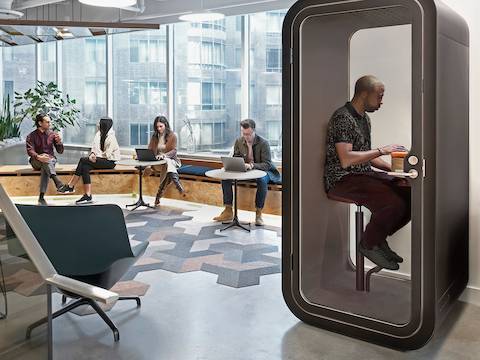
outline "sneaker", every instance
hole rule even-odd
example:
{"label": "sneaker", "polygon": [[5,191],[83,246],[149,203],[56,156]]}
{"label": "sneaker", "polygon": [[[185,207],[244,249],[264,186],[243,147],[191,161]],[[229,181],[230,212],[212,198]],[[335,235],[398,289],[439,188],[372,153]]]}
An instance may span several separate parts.
{"label": "sneaker", "polygon": [[44,198],[39,198],[38,201],[38,205],[41,206],[48,206],[48,204]]}
{"label": "sneaker", "polygon": [[388,259],[392,261],[394,261],[398,263],[402,263],[404,260],[404,259],[391,249],[388,244],[387,241],[384,241],[384,242],[380,244],[380,248],[384,251],[387,256]]}
{"label": "sneaker", "polygon": [[92,196],[90,195],[84,194],[80,199],[76,201],[76,204],[79,205],[87,204],[92,203]]}
{"label": "sneaker", "polygon": [[57,189],[57,192],[63,194],[68,194],[73,193],[75,192],[74,187],[70,187],[68,184],[64,184],[64,185]]}
{"label": "sneaker", "polygon": [[358,248],[360,253],[368,259],[377,265],[383,268],[390,270],[398,270],[400,266],[396,262],[389,260],[386,254],[379,246],[375,246],[371,249],[366,248],[360,243]]}

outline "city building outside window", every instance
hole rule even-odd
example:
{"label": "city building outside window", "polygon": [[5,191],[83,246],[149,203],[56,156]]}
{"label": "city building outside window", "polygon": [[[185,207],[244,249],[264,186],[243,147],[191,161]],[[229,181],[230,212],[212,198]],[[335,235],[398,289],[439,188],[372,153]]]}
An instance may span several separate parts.
{"label": "city building outside window", "polygon": [[112,35],[112,55],[113,116],[117,138],[120,146],[126,147],[140,145],[146,145],[149,129],[146,124],[153,123],[154,118],[159,115],[168,116],[168,106],[167,57],[167,37],[166,26],[162,26],[159,30],[143,31]]}
{"label": "city building outside window", "polygon": [[38,55],[40,59],[40,63],[39,74],[37,74],[38,79],[46,83],[53,82],[57,82],[56,65],[56,61],[57,51],[56,42],[45,42],[37,45]]}
{"label": "city building outside window", "polygon": [[[1,53],[2,75],[3,80],[2,95],[2,99],[9,95],[11,103],[14,104],[14,93],[17,92],[23,93],[29,89],[35,87],[36,83],[35,45],[30,45],[24,46],[1,47]],[[26,136],[33,128],[33,124],[29,121],[24,121],[21,126],[21,135]]]}
{"label": "city building outside window", "polygon": [[150,139],[153,132],[153,123],[130,123],[130,140],[129,145],[134,146],[144,146],[148,145]]}
{"label": "city building outside window", "polygon": [[80,39],[71,39],[59,42],[60,55],[62,56],[62,68],[61,72],[62,80],[62,90],[77,101],[77,105],[81,111],[80,122],[79,126],[75,127],[69,127],[64,130],[64,142],[89,146],[92,142],[96,131],[96,127],[100,118],[107,115],[107,100],[106,59],[106,39],[104,35],[100,37]]}
{"label": "city building outside window", "polygon": [[237,100],[237,90],[241,85],[241,64],[238,60],[241,55],[241,51],[236,54],[234,49],[242,49],[241,25],[243,20],[243,16],[232,16],[218,22],[192,23],[180,23],[173,25],[174,35],[174,55],[175,60],[174,75],[174,127],[179,136],[179,152],[190,152],[209,156],[229,153],[235,139],[239,134],[239,122],[241,118],[241,106]]}

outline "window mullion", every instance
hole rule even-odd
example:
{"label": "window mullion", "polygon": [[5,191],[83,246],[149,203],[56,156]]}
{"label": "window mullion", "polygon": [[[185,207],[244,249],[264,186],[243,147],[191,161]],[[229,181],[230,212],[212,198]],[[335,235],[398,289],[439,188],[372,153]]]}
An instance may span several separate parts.
{"label": "window mullion", "polygon": [[168,106],[167,111],[167,115],[170,120],[170,123],[174,131],[177,131],[176,127],[175,110],[174,87],[174,55],[173,57],[174,49],[174,25],[167,25],[166,34],[167,34],[166,49],[167,55],[166,59],[167,65],[167,100]]}
{"label": "window mullion", "polygon": [[241,111],[241,115],[242,119],[249,118],[250,116],[250,15],[244,15],[242,22],[242,58],[241,67],[242,71],[241,82],[241,92],[242,96]]}
{"label": "window mullion", "polygon": [[106,65],[106,112],[108,116],[113,118],[114,114],[113,107],[113,39],[112,35],[106,35],[106,57],[105,61]]}

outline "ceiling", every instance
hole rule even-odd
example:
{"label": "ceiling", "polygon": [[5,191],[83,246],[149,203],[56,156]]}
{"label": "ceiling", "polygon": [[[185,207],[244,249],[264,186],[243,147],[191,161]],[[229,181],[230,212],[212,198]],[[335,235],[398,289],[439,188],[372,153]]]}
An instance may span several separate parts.
{"label": "ceiling", "polygon": [[[80,4],[77,0],[17,0],[13,2],[12,9],[24,12],[23,19],[32,20],[54,20],[97,21],[120,22],[142,22],[163,24],[167,23],[178,22],[178,16],[203,10],[219,11],[228,16],[288,8],[296,2],[295,0],[137,0],[137,6],[125,10],[95,7]],[[41,6],[38,4],[46,4]]]}
{"label": "ceiling", "polygon": [[4,8],[4,17],[11,17],[10,11],[19,11],[23,13],[23,17],[11,19],[0,19],[0,46],[11,46],[40,43],[50,41],[56,41],[71,38],[77,38],[131,31],[150,29],[157,29],[159,25],[177,22],[180,15],[206,10],[221,12],[227,16],[289,8],[296,0],[137,0],[137,5],[127,9],[102,8],[83,5],[75,0],[0,0],[0,18]]}
{"label": "ceiling", "polygon": [[[150,29],[158,29],[159,25],[147,24],[131,24],[127,27],[108,27],[108,24],[96,24],[92,23],[88,26],[72,26],[72,23],[61,23],[43,22],[42,25],[35,24],[31,25],[0,25],[0,47],[34,44],[67,39],[79,38],[110,34],[143,30]],[[119,26],[118,24],[111,26]]]}

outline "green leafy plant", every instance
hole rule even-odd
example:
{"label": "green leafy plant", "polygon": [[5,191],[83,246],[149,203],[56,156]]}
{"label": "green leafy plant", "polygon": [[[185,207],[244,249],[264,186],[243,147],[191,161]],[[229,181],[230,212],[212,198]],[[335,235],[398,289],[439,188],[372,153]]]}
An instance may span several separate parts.
{"label": "green leafy plant", "polygon": [[76,106],[76,100],[70,98],[68,94],[64,96],[55,83],[51,82],[47,84],[41,81],[37,81],[36,87],[28,90],[22,94],[15,92],[15,118],[20,122],[27,118],[34,120],[37,114],[44,113],[50,117],[52,129],[58,131],[69,126],[73,126],[77,125],[80,111]]}
{"label": "green leafy plant", "polygon": [[0,141],[5,139],[19,137],[20,135],[20,123],[12,114],[10,106],[10,98],[8,95],[3,102],[3,106],[2,110],[0,114]]}

